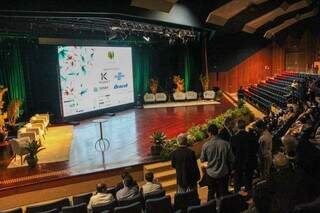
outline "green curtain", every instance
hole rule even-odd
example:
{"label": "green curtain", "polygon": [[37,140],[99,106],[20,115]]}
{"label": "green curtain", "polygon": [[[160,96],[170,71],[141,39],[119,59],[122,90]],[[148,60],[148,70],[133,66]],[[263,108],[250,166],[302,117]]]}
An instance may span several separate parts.
{"label": "green curtain", "polygon": [[149,91],[149,81],[151,73],[152,67],[152,56],[153,58],[152,51],[147,47],[133,47],[133,52],[132,50],[133,56],[133,67],[134,79],[135,97],[136,95],[136,98],[139,93],[142,97],[144,93],[145,93]]}
{"label": "green curtain", "polygon": [[2,39],[0,43],[0,85],[3,85],[8,88],[8,97],[7,102],[8,104],[11,100],[18,99],[25,105],[26,97],[26,92],[24,76],[23,64],[20,45],[18,41],[14,39],[10,40],[6,39]]}
{"label": "green curtain", "polygon": [[189,91],[190,89],[190,85],[191,71],[192,67],[193,59],[190,55],[191,55],[190,52],[190,48],[187,47],[186,49],[184,61],[184,81],[185,91]]}

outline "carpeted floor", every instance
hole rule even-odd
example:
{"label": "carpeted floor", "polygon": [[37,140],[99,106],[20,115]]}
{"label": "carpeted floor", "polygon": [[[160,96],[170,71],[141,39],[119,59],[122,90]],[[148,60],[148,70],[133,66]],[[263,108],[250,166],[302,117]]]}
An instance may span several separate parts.
{"label": "carpeted floor", "polygon": [[[38,153],[38,160],[39,158],[38,164],[45,163],[52,163],[57,162],[68,161],[69,157],[70,147],[73,140],[73,126],[71,125],[68,125],[64,126],[50,127],[49,126],[47,135],[45,136],[45,140],[42,144],[45,148],[45,149]],[[9,165],[8,168],[15,168],[20,167],[27,166],[27,164],[25,161],[23,165],[20,164],[20,158],[21,157],[17,156],[17,160],[13,159]]]}

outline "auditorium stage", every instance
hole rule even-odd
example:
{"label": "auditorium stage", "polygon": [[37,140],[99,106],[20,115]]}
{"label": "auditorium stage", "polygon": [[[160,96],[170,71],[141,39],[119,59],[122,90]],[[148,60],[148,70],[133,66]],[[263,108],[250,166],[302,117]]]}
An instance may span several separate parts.
{"label": "auditorium stage", "polygon": [[161,159],[150,156],[150,148],[152,144],[150,140],[150,135],[155,131],[164,131],[169,139],[178,134],[184,132],[194,124],[199,124],[224,112],[228,109],[234,106],[224,97],[220,104],[162,108],[140,109],[133,109],[120,112],[111,117],[103,117],[108,120],[103,126],[104,133],[111,143],[110,149],[103,155],[94,149],[94,143],[99,137],[99,128],[97,124],[92,122],[93,119],[84,120],[78,125],[73,127],[73,139],[70,148],[69,157],[69,161],[39,164],[37,168],[31,170],[26,167],[8,168],[1,171],[0,182],[0,197],[10,194],[28,190],[26,186],[31,190],[37,188],[37,184],[42,184],[42,187],[52,187],[49,182],[60,181],[61,184],[78,180],[74,178],[84,179],[89,175],[107,171],[114,174],[122,171],[124,167],[129,167],[133,168],[143,164],[158,161]]}

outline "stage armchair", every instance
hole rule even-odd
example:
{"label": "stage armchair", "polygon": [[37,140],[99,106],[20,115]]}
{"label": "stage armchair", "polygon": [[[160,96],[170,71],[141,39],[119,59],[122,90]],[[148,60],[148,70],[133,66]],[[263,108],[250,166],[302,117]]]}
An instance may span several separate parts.
{"label": "stage armchair", "polygon": [[23,127],[25,127],[27,132],[34,132],[39,136],[40,140],[43,139],[44,141],[45,137],[45,131],[44,124],[40,123],[36,123],[32,124],[33,123],[28,123]]}
{"label": "stage armchair", "polygon": [[212,90],[208,90],[204,92],[203,95],[204,99],[209,100],[213,100],[215,97],[215,92]]}
{"label": "stage armchair", "polygon": [[144,96],[144,102],[147,103],[152,103],[156,101],[156,96],[154,94],[150,93],[146,93]]}
{"label": "stage armchair", "polygon": [[157,102],[165,102],[167,99],[167,95],[164,93],[156,93],[155,98]]}
{"label": "stage armchair", "polygon": [[29,137],[32,142],[32,140],[39,141],[39,138],[40,140],[38,133],[37,135],[35,131],[27,131],[27,130],[24,126],[22,129],[21,127],[18,131],[18,138]]}
{"label": "stage armchair", "polygon": [[189,100],[197,100],[197,93],[193,91],[189,91],[187,92],[186,93],[186,99]]}
{"label": "stage armchair", "polygon": [[31,142],[30,138],[28,137],[22,137],[20,138],[16,138],[12,140],[11,139],[10,145],[11,143],[12,150],[15,156],[15,160],[16,159],[16,155],[18,155],[20,156],[21,164],[22,166],[23,162],[23,156],[27,154],[28,153],[26,149],[25,148],[27,144]]}
{"label": "stage armchair", "polygon": [[173,92],[173,97],[175,101],[184,101],[186,98],[186,94],[183,92],[175,92],[174,94]]}

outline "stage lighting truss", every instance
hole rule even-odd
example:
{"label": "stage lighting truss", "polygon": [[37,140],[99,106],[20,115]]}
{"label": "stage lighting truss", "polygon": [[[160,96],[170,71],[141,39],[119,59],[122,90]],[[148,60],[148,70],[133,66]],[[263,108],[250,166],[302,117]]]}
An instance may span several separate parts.
{"label": "stage lighting truss", "polygon": [[[74,35],[74,33],[79,32],[78,34],[103,32],[107,40],[120,39],[126,40],[128,36],[133,36],[140,37],[142,41],[149,42],[157,39],[166,39],[171,45],[178,41],[182,42],[184,44],[197,39],[198,32],[191,28],[181,28],[157,24],[145,23],[146,22],[110,18],[92,17],[64,17],[54,16],[50,17],[42,16],[16,16],[0,15],[0,32],[17,32],[29,33],[32,35],[36,35],[47,34],[45,35],[54,34],[62,35],[67,33]],[[150,39],[145,39],[144,37],[148,38]]]}

